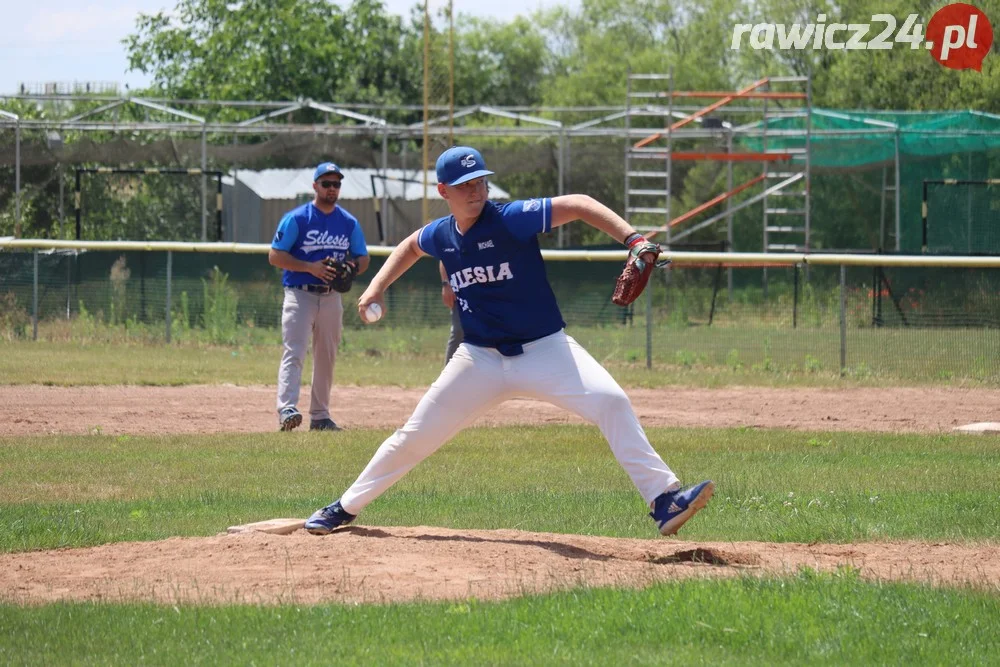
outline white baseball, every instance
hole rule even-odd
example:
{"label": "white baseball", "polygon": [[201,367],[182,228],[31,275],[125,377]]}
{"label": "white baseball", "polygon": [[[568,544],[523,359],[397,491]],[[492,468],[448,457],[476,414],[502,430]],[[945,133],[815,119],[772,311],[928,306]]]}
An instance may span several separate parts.
{"label": "white baseball", "polygon": [[365,320],[370,323],[373,323],[381,319],[383,314],[382,307],[377,303],[372,303],[365,309]]}

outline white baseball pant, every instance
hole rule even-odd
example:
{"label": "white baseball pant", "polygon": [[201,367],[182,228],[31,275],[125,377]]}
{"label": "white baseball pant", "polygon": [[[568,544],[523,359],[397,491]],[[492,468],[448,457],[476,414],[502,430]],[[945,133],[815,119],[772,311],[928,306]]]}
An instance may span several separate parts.
{"label": "white baseball pant", "polygon": [[419,403],[409,420],[382,443],[365,469],[339,500],[347,512],[357,514],[421,461],[433,453],[463,428],[495,406],[510,398],[527,397],[546,401],[571,411],[598,426],[610,445],[612,452],[648,505],[664,491],[679,486],[678,479],[650,444],[625,393],[608,372],[570,336],[561,331],[523,346],[524,354],[506,358],[494,349],[463,343]]}

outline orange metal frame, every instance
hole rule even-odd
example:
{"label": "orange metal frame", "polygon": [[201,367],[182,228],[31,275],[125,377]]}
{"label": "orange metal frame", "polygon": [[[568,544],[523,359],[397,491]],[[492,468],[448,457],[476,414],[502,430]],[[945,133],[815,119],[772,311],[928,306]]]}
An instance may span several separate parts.
{"label": "orange metal frame", "polygon": [[[741,98],[748,99],[807,99],[806,93],[786,92],[750,92],[742,94],[737,93]],[[734,96],[733,92],[709,91],[676,91],[672,93],[674,97],[695,98],[720,98]],[[664,93],[663,96],[669,96],[669,93]]]}
{"label": "orange metal frame", "polygon": [[791,265],[784,263],[766,263],[762,264],[733,262],[719,262],[717,263],[683,263],[671,264],[670,267],[673,270],[688,268],[781,268],[791,268]]}
{"label": "orange metal frame", "polygon": [[734,161],[770,162],[787,160],[792,157],[792,153],[776,153],[754,152],[728,153],[700,152],[672,152],[670,155],[671,159],[681,161],[705,160],[722,161]]}
{"label": "orange metal frame", "polygon": [[[732,94],[728,94],[723,98],[676,122],[668,128],[672,130],[678,129],[700,117],[705,115],[739,98],[744,98],[760,87],[768,83],[770,78],[764,78],[737,92]],[[633,148],[641,148],[657,140],[663,136],[663,132],[657,132],[634,144]]]}
{"label": "orange metal frame", "polygon": [[[708,152],[670,152],[669,156],[672,160],[683,161],[710,160],[714,161],[749,162],[775,162],[791,159],[792,153],[743,152],[738,153]],[[668,155],[665,151],[661,153],[651,153],[665,159]]]}
{"label": "orange metal frame", "polygon": [[[762,174],[754,178],[728,192],[719,195],[670,221],[667,225],[671,228],[684,222],[702,212],[734,196],[740,192],[764,180],[766,176]],[[651,238],[666,229],[662,228],[651,232],[646,235],[647,238]]]}
{"label": "orange metal frame", "polygon": [[[670,93],[674,96],[689,98],[720,98],[715,102],[670,125],[667,131],[675,130],[737,99],[808,99],[805,93],[783,92],[753,92],[770,81],[766,77],[735,93],[712,91],[684,91]],[[704,160],[738,162],[773,162],[787,160],[792,157],[792,153],[745,152],[739,153],[721,152],[664,152],[663,156],[674,160],[685,161]],[[650,232],[646,236],[650,238],[686,221],[712,207],[759,183],[766,177],[762,174],[731,190],[721,194],[685,213],[671,220],[662,228]],[[643,148],[664,136],[664,131],[655,133],[635,143],[632,148]],[[731,263],[732,268],[739,265]]]}

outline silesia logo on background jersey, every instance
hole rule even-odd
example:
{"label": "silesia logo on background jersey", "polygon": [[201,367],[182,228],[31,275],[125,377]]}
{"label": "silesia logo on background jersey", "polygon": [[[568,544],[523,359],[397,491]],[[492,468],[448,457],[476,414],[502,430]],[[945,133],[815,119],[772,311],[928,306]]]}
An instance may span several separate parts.
{"label": "silesia logo on background jersey", "polygon": [[318,250],[334,250],[344,253],[348,250],[350,243],[348,236],[345,234],[332,235],[325,230],[317,230],[313,229],[306,233],[302,243],[302,251],[308,253]]}
{"label": "silesia logo on background jersey", "polygon": [[546,198],[512,202],[503,205],[488,200],[476,223],[463,235],[459,233],[453,215],[437,219],[420,230],[417,242],[422,251],[442,261],[453,289],[461,302],[460,316],[466,341],[475,345],[490,347],[528,342],[557,332],[565,326],[547,278],[536,234],[551,231],[551,200]]}

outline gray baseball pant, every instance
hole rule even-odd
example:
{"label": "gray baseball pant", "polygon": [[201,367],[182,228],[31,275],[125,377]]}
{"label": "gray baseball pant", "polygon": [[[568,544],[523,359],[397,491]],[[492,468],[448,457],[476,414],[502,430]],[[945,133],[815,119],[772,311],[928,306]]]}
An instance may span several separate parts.
{"label": "gray baseball pant", "polygon": [[313,370],[309,412],[311,420],[330,419],[329,404],[334,375],[335,360],[342,333],[343,308],[340,292],[321,294],[285,287],[282,314],[283,351],[278,374],[277,412],[287,407],[296,407],[299,398],[303,361],[306,355],[309,336],[312,335],[313,351]]}

